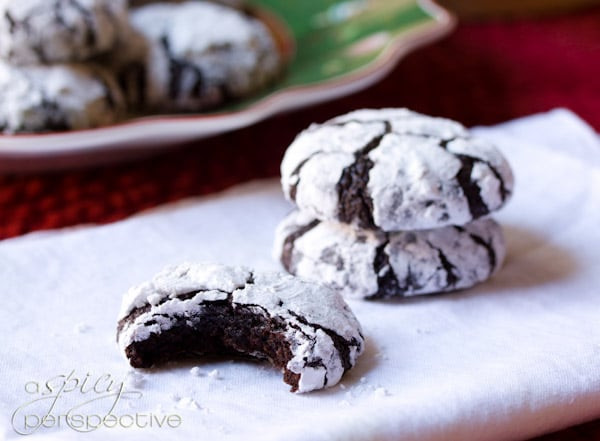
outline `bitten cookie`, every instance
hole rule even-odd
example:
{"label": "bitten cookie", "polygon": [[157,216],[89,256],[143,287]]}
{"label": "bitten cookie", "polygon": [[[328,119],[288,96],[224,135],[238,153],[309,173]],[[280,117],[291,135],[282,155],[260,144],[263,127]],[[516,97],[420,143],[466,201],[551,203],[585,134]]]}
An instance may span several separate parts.
{"label": "bitten cookie", "polygon": [[111,73],[98,66],[89,64],[83,65],[48,65],[16,67],[0,61],[0,130],[6,133],[55,131],[91,128],[109,124],[117,121],[124,111],[124,101],[116,81]]}
{"label": "bitten cookie", "polygon": [[268,359],[274,366],[283,370],[285,382],[292,386],[292,391],[305,392],[335,385],[346,371],[354,366],[364,347],[360,325],[340,295],[329,288],[290,276],[274,273],[255,273],[245,268],[210,264],[186,264],[164,270],[151,281],[130,289],[124,298],[118,324],[117,341],[133,367],[144,368],[169,360],[200,354],[241,354]]}
{"label": "bitten cookie", "polygon": [[133,30],[126,43],[126,52],[118,54],[114,61],[123,88],[132,107],[147,110],[167,112],[191,112],[209,109],[230,99],[246,96],[262,88],[277,76],[281,68],[281,58],[273,38],[265,26],[261,22],[234,9],[212,3],[191,1],[182,3],[166,3],[152,4],[132,10],[130,14],[130,19]]}
{"label": "bitten cookie", "polygon": [[294,211],[278,226],[274,250],[275,255],[289,273],[328,284],[349,298],[375,298],[402,297],[451,291],[470,287],[489,278],[501,265],[505,256],[505,246],[501,227],[490,218],[480,219],[460,227],[450,226],[437,229],[388,233],[376,230],[358,230],[348,225],[330,221],[318,221],[306,213]]}
{"label": "bitten cookie", "polygon": [[0,3],[0,56],[12,63],[27,64],[73,61],[81,61],[112,49],[122,31],[127,25],[127,5],[125,0],[5,0]]}
{"label": "bitten cookie", "polygon": [[323,124],[315,124],[300,134],[288,149],[281,165],[282,183],[286,196],[302,210],[321,220],[335,220],[365,228],[377,228],[387,231],[427,229],[468,223],[502,207],[512,193],[513,177],[509,164],[498,150],[486,141],[472,137],[462,125],[450,120],[426,116],[404,109],[383,109],[379,110],[360,110],[335,118]]}

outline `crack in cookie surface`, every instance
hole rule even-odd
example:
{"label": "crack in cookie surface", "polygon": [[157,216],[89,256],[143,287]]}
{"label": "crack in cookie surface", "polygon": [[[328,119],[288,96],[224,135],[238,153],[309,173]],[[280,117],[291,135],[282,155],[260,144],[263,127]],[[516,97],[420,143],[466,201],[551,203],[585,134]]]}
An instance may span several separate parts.
{"label": "crack in cookie surface", "polygon": [[293,264],[294,261],[293,256],[294,245],[295,241],[301,237],[306,233],[319,224],[319,220],[314,220],[306,225],[298,229],[298,230],[286,237],[280,255],[280,259],[285,269],[290,273],[294,273],[295,271]]}
{"label": "crack in cookie surface", "polygon": [[[474,242],[482,247],[487,251],[490,270],[490,274],[494,272],[497,268],[499,264],[496,251],[492,239],[487,239],[487,240],[480,235],[473,233],[469,233],[470,237]],[[456,230],[464,233],[465,229],[459,226],[455,226]]]}
{"label": "crack in cookie surface", "polygon": [[375,164],[368,156],[369,153],[379,147],[384,138],[392,131],[390,123],[386,121],[383,122],[384,128],[384,132],[374,138],[363,148],[355,152],[355,159],[354,163],[344,169],[336,188],[338,195],[339,207],[338,218],[341,222],[350,223],[356,220],[359,227],[371,228],[376,227],[373,218],[373,201],[368,191],[367,186],[369,179],[369,173]]}
{"label": "crack in cookie surface", "polygon": [[377,278],[378,291],[370,296],[370,298],[381,298],[390,297],[396,295],[401,291],[399,281],[389,261],[389,256],[384,249],[389,245],[389,238],[386,234],[386,240],[376,248],[375,257],[373,263],[373,268]]}

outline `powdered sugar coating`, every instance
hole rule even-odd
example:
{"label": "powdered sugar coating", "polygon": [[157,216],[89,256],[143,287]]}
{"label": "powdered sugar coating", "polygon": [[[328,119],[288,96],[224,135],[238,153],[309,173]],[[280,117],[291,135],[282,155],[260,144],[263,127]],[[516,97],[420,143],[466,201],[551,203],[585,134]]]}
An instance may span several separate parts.
{"label": "powdered sugar coating", "polygon": [[388,231],[428,229],[452,225],[462,225],[501,208],[511,195],[513,186],[513,176],[509,165],[500,152],[486,141],[472,137],[462,125],[450,120],[425,116],[406,109],[392,109],[370,110],[366,109],[349,113],[319,125],[313,125],[299,135],[286,152],[281,168],[283,192],[302,210],[321,220],[336,220],[366,228],[377,228]]}
{"label": "powdered sugar coating", "polygon": [[112,49],[127,22],[127,5],[125,0],[0,0],[0,57],[13,63],[26,64],[72,61],[81,61]]}
{"label": "powdered sugar coating", "polygon": [[117,121],[124,111],[124,100],[112,74],[99,66],[91,65],[45,65],[16,67],[0,61],[0,130],[7,133],[53,130],[83,129],[106,125]]}
{"label": "powdered sugar coating", "polygon": [[157,3],[133,9],[130,15],[132,33],[126,37],[127,49],[125,53],[118,54],[113,63],[119,71],[131,104],[140,108],[164,111],[198,111],[212,107],[228,99],[245,96],[263,87],[280,72],[281,60],[275,43],[270,33],[261,22],[234,9],[207,2],[188,1],[181,3]]}
{"label": "powdered sugar coating", "polygon": [[[176,267],[169,268],[159,274],[151,281],[130,289],[124,298],[119,318],[122,325],[117,337],[119,345],[124,352],[132,343],[148,339],[152,335],[159,335],[184,319],[192,327],[202,320],[202,311],[213,301],[229,301],[234,309],[242,307],[249,308],[256,314],[285,324],[284,336],[293,356],[287,361],[286,370],[299,375],[298,393],[335,385],[347,369],[354,365],[364,346],[360,325],[340,295],[334,291],[321,285],[278,273],[254,273],[246,268],[209,264],[184,263]],[[340,352],[339,341],[332,340],[334,336],[344,341],[345,353]]]}
{"label": "powdered sugar coating", "polygon": [[505,244],[500,226],[493,219],[485,218],[474,221],[462,227],[449,226],[438,229],[387,233],[375,230],[357,230],[351,226],[330,221],[319,222],[306,213],[294,211],[277,228],[274,250],[275,257],[280,260],[289,273],[328,284],[349,298],[392,297],[402,297],[451,291],[470,287],[487,279],[501,266],[505,255]]}
{"label": "powdered sugar coating", "polygon": [[[210,297],[210,300],[222,299],[226,298],[227,294],[244,287],[250,276],[250,269],[242,267],[228,267],[223,265],[209,264],[198,264],[184,263],[179,265],[165,268],[149,281],[129,289],[123,298],[122,305],[119,315],[119,320],[124,318],[136,308],[140,308],[148,304],[155,305],[166,299],[177,299],[178,296],[195,291],[206,291],[205,297]],[[184,305],[169,305],[178,309],[169,309],[168,313],[179,313],[185,311]]]}

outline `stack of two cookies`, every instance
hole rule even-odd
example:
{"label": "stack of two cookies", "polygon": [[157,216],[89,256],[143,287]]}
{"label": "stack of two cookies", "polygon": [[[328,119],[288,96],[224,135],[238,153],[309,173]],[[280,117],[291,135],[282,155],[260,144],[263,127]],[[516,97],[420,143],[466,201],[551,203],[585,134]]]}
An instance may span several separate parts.
{"label": "stack of two cookies", "polygon": [[505,255],[505,245],[500,225],[486,215],[503,206],[513,191],[513,177],[509,164],[493,145],[474,137],[460,124],[446,119],[429,117],[404,109],[360,110],[311,127],[301,133],[287,150],[281,168],[284,194],[299,207],[279,225],[276,235],[275,253],[289,273],[328,284],[350,298],[389,298],[453,291],[470,287],[489,278],[501,265]]}

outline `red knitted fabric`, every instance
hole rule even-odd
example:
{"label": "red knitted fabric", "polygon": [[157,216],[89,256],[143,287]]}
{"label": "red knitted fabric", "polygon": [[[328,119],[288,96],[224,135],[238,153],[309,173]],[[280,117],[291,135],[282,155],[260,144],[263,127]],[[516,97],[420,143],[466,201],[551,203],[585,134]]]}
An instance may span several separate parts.
{"label": "red knitted fabric", "polygon": [[276,175],[283,151],[298,132],[310,124],[360,107],[406,106],[421,112],[454,118],[468,125],[490,124],[560,106],[571,109],[600,130],[600,8],[584,13],[549,19],[462,25],[450,38],[408,56],[386,80],[364,92],[314,108],[276,117],[252,127],[191,144],[157,157],[132,163],[81,170],[19,176],[0,176],[0,238],[8,238],[36,230],[57,228],[83,223],[104,223],[118,220],[144,209],[189,196],[210,193],[250,179]]}

